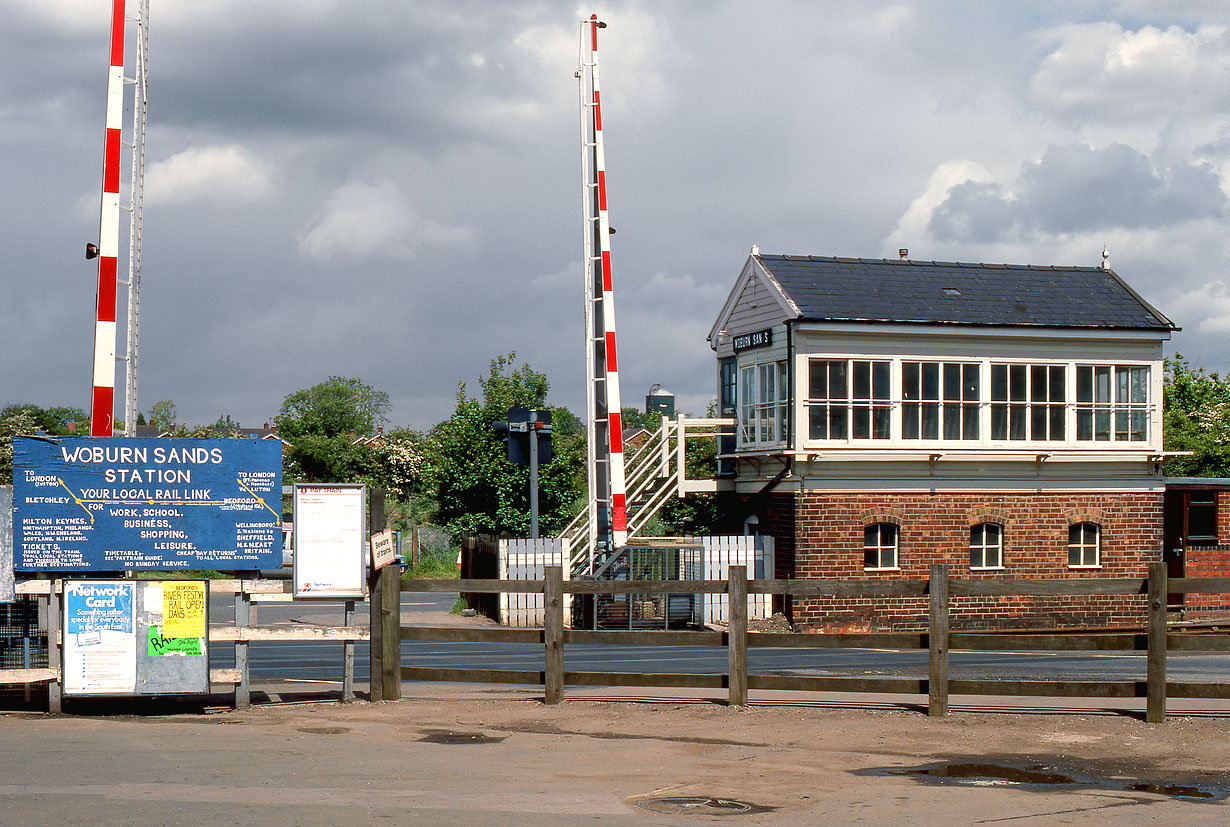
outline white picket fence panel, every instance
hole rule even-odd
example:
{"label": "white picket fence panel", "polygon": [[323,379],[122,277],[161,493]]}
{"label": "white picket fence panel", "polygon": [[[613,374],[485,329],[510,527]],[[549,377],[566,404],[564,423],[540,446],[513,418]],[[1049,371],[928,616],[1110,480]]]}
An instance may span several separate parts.
{"label": "white picket fence panel", "polygon": [[[704,580],[728,580],[728,568],[733,565],[746,566],[748,580],[772,579],[774,575],[774,538],[770,536],[698,536],[704,548]],[[703,623],[726,623],[728,619],[728,600],[726,595],[711,594],[703,596]],[[771,595],[748,594],[748,618],[769,618],[772,614]]]}
{"label": "white picket fence panel", "polygon": [[[505,580],[541,580],[545,578],[545,566],[565,566],[562,538],[552,537],[535,540],[525,539],[500,539],[499,544],[499,578]],[[505,626],[520,627],[533,627],[542,626],[544,622],[544,594],[536,593],[500,593],[500,623]],[[568,622],[570,606],[565,605],[565,622]]]}
{"label": "white picket fence panel", "polygon": [[[770,579],[774,573],[774,553],[773,538],[769,536],[702,536],[694,537],[704,549],[702,580],[727,580],[729,565],[741,565],[746,567],[749,580]],[[563,541],[559,537],[536,539],[500,539],[499,544],[499,577],[506,580],[542,580],[545,576],[545,567],[551,565],[565,566]],[[505,593],[500,595],[500,624],[513,627],[535,627],[543,625],[544,617],[543,605],[544,597],[542,593]],[[725,623],[728,619],[728,602],[725,595],[701,595],[702,610],[698,619],[704,623]],[[772,614],[771,595],[748,595],[748,618],[769,618]],[[571,611],[570,600],[565,603],[565,623],[570,625]]]}

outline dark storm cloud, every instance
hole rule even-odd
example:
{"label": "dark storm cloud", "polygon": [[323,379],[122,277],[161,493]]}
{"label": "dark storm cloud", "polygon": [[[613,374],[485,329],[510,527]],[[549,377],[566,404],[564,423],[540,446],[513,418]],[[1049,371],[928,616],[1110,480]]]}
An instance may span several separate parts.
{"label": "dark storm cloud", "polygon": [[[178,12],[173,30],[161,36],[176,40],[176,51],[160,59],[157,78],[165,94],[159,104],[159,116],[180,127],[247,133],[311,133],[316,135],[393,134],[412,145],[428,149],[489,136],[483,128],[482,107],[535,96],[535,67],[511,38],[526,21],[550,18],[539,3],[502,5],[478,4],[416,3],[412,11],[393,4],[344,4],[327,15],[314,8],[280,4],[275,15],[256,7],[250,13],[255,19],[219,15],[207,6],[197,8],[198,20]],[[464,10],[484,5],[482,16],[465,17]],[[560,77],[568,79],[568,66],[560,66]]]}
{"label": "dark storm cloud", "polygon": [[990,242],[1037,233],[1071,233],[1119,228],[1131,229],[1168,227],[1201,217],[1219,217],[1227,202],[1214,169],[1202,164],[1178,163],[1159,169],[1143,153],[1120,143],[1099,150],[1085,145],[1050,146],[1039,162],[1026,162],[1011,189],[999,183],[970,181],[954,186],[932,215],[928,229],[940,240]]}
{"label": "dark storm cloud", "polygon": [[[585,383],[576,63],[579,20],[594,10],[566,0],[259,0],[154,0],[151,19],[149,161],[143,250],[141,408],[169,397],[187,422],[211,421],[223,413],[254,425],[273,417],[285,396],[334,375],[358,376],[391,394],[394,423],[426,428],[448,416],[459,378],[474,392],[492,357],[513,351],[552,380],[552,402],[583,411]],[[602,80],[623,397],[635,405],[654,382],[679,394],[680,408],[701,414],[714,392],[714,358],[704,339],[753,242],[769,253],[878,256],[919,245],[929,216],[936,232],[920,252],[931,258],[1044,262],[1068,258],[1054,238],[1105,224],[1147,228],[1115,255],[1118,271],[1165,272],[1167,284],[1182,284],[1227,266],[1224,220],[1181,222],[1225,210],[1210,169],[1230,159],[1218,137],[1230,132],[1209,110],[1173,106],[1173,124],[1112,119],[1124,132],[1086,133],[1078,105],[1056,120],[1035,93],[1071,88],[1076,77],[1096,100],[1101,82],[1121,91],[1123,76],[1091,75],[1081,55],[1104,55],[1138,23],[1118,17],[1111,4],[999,4],[982,16],[945,0],[849,3],[764,0],[754,9],[731,0],[613,0],[603,9]],[[0,400],[88,406],[95,274],[81,247],[97,235],[107,32],[106,0],[41,0],[5,8],[0,34],[0,244],[0,328],[15,346],[0,363]],[[934,172],[956,162],[960,169],[1022,169],[1014,180],[927,189]],[[1030,85],[1051,49],[1058,26],[1073,45],[1048,64],[1047,86]],[[917,217],[902,244],[890,235],[908,209]],[[1222,41],[1211,37],[1194,59],[1217,58]],[[1134,65],[1131,78],[1152,78],[1158,67]],[[1150,100],[1179,98],[1147,89],[1128,90]],[[1087,23],[1090,17],[1116,18],[1113,29]]]}

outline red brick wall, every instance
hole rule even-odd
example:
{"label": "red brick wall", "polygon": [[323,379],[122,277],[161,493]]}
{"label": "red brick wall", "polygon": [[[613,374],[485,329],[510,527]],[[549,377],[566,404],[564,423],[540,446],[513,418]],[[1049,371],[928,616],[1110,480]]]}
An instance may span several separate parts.
{"label": "red brick wall", "polygon": [[[1147,563],[1161,559],[1162,527],[1162,497],[1161,492],[1113,494],[803,494],[795,495],[794,577],[817,579],[926,579],[932,564],[948,564],[952,578],[1044,578],[1147,577]],[[1145,621],[1144,597],[953,598],[949,612],[952,629],[1138,626]],[[926,599],[875,599],[811,598],[793,600],[793,619],[801,628],[860,631],[922,630],[926,625]],[[887,517],[899,523],[898,572],[872,572],[863,570],[863,526]],[[986,520],[1003,524],[1003,570],[973,572],[969,567],[969,528]],[[1068,568],[1068,529],[1071,522],[1088,520],[1102,525],[1100,569]]]}
{"label": "red brick wall", "polygon": [[[1221,544],[1216,546],[1190,546],[1185,549],[1184,573],[1186,577],[1230,577],[1230,544]],[[1221,620],[1230,618],[1230,594],[1187,594],[1184,598],[1185,620]],[[1225,532],[1221,525],[1226,519],[1226,510],[1230,510],[1230,499],[1225,492],[1218,492],[1218,506],[1219,538],[1230,538],[1230,533]]]}
{"label": "red brick wall", "polygon": [[1226,490],[1218,490],[1216,494],[1217,522],[1217,538],[1222,543],[1230,543],[1230,491]]}

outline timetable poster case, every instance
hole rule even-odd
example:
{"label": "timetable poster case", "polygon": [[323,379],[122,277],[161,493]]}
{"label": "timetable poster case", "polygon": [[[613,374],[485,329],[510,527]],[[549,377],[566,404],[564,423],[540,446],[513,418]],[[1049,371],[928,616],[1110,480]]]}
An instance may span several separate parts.
{"label": "timetable poster case", "polygon": [[13,534],[16,571],[109,572],[144,569],[246,571],[281,567],[281,441],[240,439],[44,437],[18,436],[14,438]]}
{"label": "timetable poster case", "polygon": [[294,598],[360,598],[366,595],[366,564],[368,544],[366,534],[366,486],[361,484],[295,484],[293,494],[294,533],[293,538],[293,566]]}
{"label": "timetable poster case", "polygon": [[64,695],[147,695],[204,694],[209,692],[208,629],[208,581],[65,580],[64,585],[62,677]]}

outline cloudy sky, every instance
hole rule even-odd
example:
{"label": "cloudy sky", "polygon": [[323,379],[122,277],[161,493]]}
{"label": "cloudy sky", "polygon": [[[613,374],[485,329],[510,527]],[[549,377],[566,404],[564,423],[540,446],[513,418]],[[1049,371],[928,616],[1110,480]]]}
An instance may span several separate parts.
{"label": "cloudy sky", "polygon": [[[774,253],[894,258],[899,247],[924,260],[1096,265],[1108,245],[1114,269],[1183,328],[1168,348],[1211,370],[1230,371],[1230,30],[1221,0],[816,2],[693,0],[576,4],[551,0],[152,0],[141,330],[140,406],[171,398],[189,425],[229,414],[247,426],[271,420],[286,395],[335,375],[358,377],[391,394],[393,424],[426,429],[450,414],[459,379],[473,391],[493,356],[512,351],[552,380],[551,402],[584,411],[583,285],[577,80],[579,21],[595,11],[606,23],[600,53],[623,397],[635,405],[656,382],[678,394],[681,408],[702,415],[716,382],[705,335],[753,244]],[[89,407],[96,268],[81,252],[97,235],[110,0],[39,0],[0,8],[0,261],[0,401]]]}

